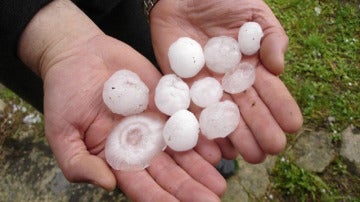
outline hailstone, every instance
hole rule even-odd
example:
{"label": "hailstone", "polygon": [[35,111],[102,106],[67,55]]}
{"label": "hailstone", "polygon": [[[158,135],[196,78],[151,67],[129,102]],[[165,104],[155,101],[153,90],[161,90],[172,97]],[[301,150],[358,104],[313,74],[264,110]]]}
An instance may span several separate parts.
{"label": "hailstone", "polygon": [[147,167],[154,156],[165,149],[166,145],[162,135],[163,127],[164,129],[165,120],[153,113],[143,113],[123,118],[120,122],[112,131],[108,137],[105,146],[105,156],[106,160],[113,169],[125,171],[134,171],[141,170]]}
{"label": "hailstone", "polygon": [[199,128],[199,124],[197,119],[193,113],[187,110],[183,109],[178,111],[171,116],[165,124],[163,132],[164,139],[168,147],[175,151],[184,151],[192,149],[196,145],[198,140]]}
{"label": "hailstone", "polygon": [[188,85],[180,78],[174,74],[169,74],[162,77],[158,83],[155,90],[155,104],[159,110],[165,114],[170,115],[181,109],[186,109],[189,107],[191,99],[190,98],[190,92]]}
{"label": "hailstone", "polygon": [[239,63],[241,59],[241,55],[238,41],[231,37],[227,36],[220,36],[218,37],[214,37],[209,40],[206,44],[204,48],[204,53],[206,66],[211,70],[217,73],[224,73],[228,71]]}
{"label": "hailstone", "polygon": [[264,35],[261,26],[256,22],[246,22],[240,27],[238,35],[238,40],[240,47],[240,51],[245,55],[252,55],[256,53],[260,48],[260,44],[262,36]]}
{"label": "hailstone", "polygon": [[223,138],[227,136],[233,132],[237,127],[239,123],[240,119],[240,112],[238,106],[231,101],[227,100],[225,101],[216,103],[202,110],[201,114],[199,119],[200,129],[203,135],[207,137],[208,139]]}
{"label": "hailstone", "polygon": [[185,78],[189,78],[194,76],[204,67],[205,61],[202,47],[198,42],[188,37],[181,37],[171,45],[168,51],[168,56],[170,64],[171,69],[180,77]]}
{"label": "hailstone", "polygon": [[195,81],[192,85],[190,89],[190,95],[191,99],[197,106],[202,107],[206,107],[214,103],[219,102],[223,95],[223,90],[221,85],[215,78],[211,77],[206,77],[199,80]]}
{"label": "hailstone", "polygon": [[253,85],[255,81],[255,78],[256,70],[254,66],[248,63],[239,63],[241,64],[237,67],[226,73],[222,79],[222,86],[225,92],[227,92],[231,94],[234,94],[239,93],[244,91]]}
{"label": "hailstone", "polygon": [[137,74],[131,71],[127,70],[120,70],[111,75],[111,76],[104,84],[102,96],[103,96],[103,100],[107,107],[114,113],[126,116],[143,112],[147,108],[149,99],[149,90],[145,83],[143,82]]}

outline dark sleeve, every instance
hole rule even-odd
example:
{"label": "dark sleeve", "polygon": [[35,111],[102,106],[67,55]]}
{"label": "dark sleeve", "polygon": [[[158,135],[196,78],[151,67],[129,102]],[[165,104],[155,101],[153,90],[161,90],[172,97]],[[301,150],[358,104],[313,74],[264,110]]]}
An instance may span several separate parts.
{"label": "dark sleeve", "polygon": [[0,0],[0,82],[17,93],[23,98],[40,110],[42,110],[42,99],[43,93],[41,89],[42,87],[42,81],[18,59],[16,53],[18,40],[22,32],[35,14],[44,6],[52,0]]}
{"label": "dark sleeve", "polygon": [[[11,55],[16,55],[17,42],[22,32],[35,14],[43,7],[47,4],[51,2],[51,0],[0,0],[0,50],[2,55],[4,54],[8,56]],[[118,4],[123,0],[95,0],[91,1],[87,0],[73,0],[73,2],[79,6],[85,13],[90,14],[92,19],[96,21],[101,19],[104,15],[110,11]]]}
{"label": "dark sleeve", "polygon": [[1,0],[0,7],[0,27],[1,53],[8,54],[16,54],[17,41],[20,35],[26,26],[35,14],[39,10],[48,3],[52,0]]}
{"label": "dark sleeve", "polygon": [[[86,14],[97,24],[105,17],[103,16],[109,15],[109,13],[113,11],[112,10],[123,2],[128,1],[138,1],[136,0],[71,0]],[[130,9],[132,8],[127,8]]]}

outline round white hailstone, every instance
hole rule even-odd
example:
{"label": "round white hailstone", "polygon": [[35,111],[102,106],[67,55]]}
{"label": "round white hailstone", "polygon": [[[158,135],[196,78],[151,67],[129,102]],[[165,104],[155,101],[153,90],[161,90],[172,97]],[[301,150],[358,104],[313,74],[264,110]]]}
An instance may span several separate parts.
{"label": "round white hailstone", "polygon": [[198,121],[193,113],[187,110],[183,109],[178,111],[171,116],[166,123],[164,127],[163,133],[164,139],[167,145],[168,146],[175,151],[184,151],[192,149],[197,144],[199,131],[199,125]]}
{"label": "round white hailstone", "polygon": [[206,65],[209,69],[217,73],[224,73],[234,67],[239,63],[241,59],[241,55],[238,41],[231,37],[227,36],[220,36],[218,37],[214,37],[210,39],[207,43],[204,48],[204,53]]}
{"label": "round white hailstone", "polygon": [[155,92],[155,98],[154,96],[155,103],[158,109],[165,114],[170,115],[170,116],[179,110],[188,108],[190,104],[191,99],[190,98],[190,91],[188,85],[180,78],[174,74],[169,74],[162,77],[156,87]]}
{"label": "round white hailstone", "polygon": [[211,77],[206,77],[204,78],[199,80],[193,83],[190,89],[190,96],[192,100],[197,106],[202,107],[206,107],[210,105],[220,101],[220,100],[223,95],[223,90],[221,85],[215,78]]}
{"label": "round white hailstone", "polygon": [[264,35],[261,27],[258,23],[254,22],[247,22],[242,25],[239,30],[238,37],[238,41],[240,46],[240,50],[242,54],[248,55],[252,55],[256,53],[260,48],[260,43],[261,39]]}
{"label": "round white hailstone", "polygon": [[127,70],[120,70],[116,72],[104,83],[103,94],[102,94],[104,102],[110,110],[114,113],[126,116],[143,112],[147,108],[148,104],[149,96],[149,90],[145,83],[143,82],[137,74],[131,71]]}
{"label": "round white hailstone", "polygon": [[254,84],[255,80],[255,78],[256,70],[254,66],[248,63],[241,63],[239,66],[226,73],[222,79],[222,86],[224,90],[225,91],[231,94],[234,94],[242,92],[250,87]]}
{"label": "round white hailstone", "polygon": [[171,45],[168,51],[168,56],[170,64],[171,69],[180,77],[185,78],[189,78],[195,76],[203,67],[205,63],[204,55],[202,48],[200,44],[194,40],[188,37],[181,37]]}
{"label": "round white hailstone", "polygon": [[231,101],[226,101],[220,102],[212,105],[206,108],[201,112],[199,120],[200,128],[203,135],[210,139],[225,137],[233,132],[237,127],[239,123],[240,119],[240,113],[237,105]]}
{"label": "round white hailstone", "polygon": [[105,157],[110,166],[115,170],[130,171],[134,171],[141,170],[147,167],[154,156],[165,149],[166,145],[162,135],[162,133],[165,121],[153,113],[141,113],[143,114],[134,115],[126,117],[115,127],[107,139],[105,147]]}

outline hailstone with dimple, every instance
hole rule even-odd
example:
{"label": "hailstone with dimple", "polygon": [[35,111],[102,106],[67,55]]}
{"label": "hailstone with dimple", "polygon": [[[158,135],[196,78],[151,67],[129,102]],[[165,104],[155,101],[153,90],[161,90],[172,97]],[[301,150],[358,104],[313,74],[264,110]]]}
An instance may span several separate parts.
{"label": "hailstone with dimple", "polygon": [[222,86],[224,90],[225,91],[231,94],[234,94],[239,93],[244,91],[253,85],[255,81],[255,77],[256,71],[255,67],[249,63],[239,63],[241,64],[237,67],[226,73],[222,79]]}
{"label": "hailstone with dimple", "polygon": [[240,119],[240,112],[237,105],[231,101],[227,100],[225,101],[216,103],[202,110],[201,114],[199,119],[200,129],[203,135],[207,137],[208,139],[223,138],[227,136],[233,132],[237,127],[239,123]]}
{"label": "hailstone with dimple", "polygon": [[131,71],[127,70],[120,70],[116,72],[104,83],[103,92],[102,94],[104,102],[110,110],[114,113],[126,116],[143,112],[147,108],[148,104],[149,96],[149,90],[145,83],[143,82],[137,74]]}
{"label": "hailstone with dimple", "polygon": [[223,90],[221,85],[215,78],[211,77],[205,77],[205,78],[195,81],[192,85],[190,89],[190,95],[191,99],[197,106],[202,107],[206,107],[210,105],[220,101],[220,100],[223,95]]}
{"label": "hailstone with dimple", "polygon": [[261,39],[264,35],[261,27],[258,23],[254,22],[246,22],[240,27],[238,35],[238,41],[240,46],[240,50],[242,54],[248,55],[252,55],[256,53],[260,48],[260,45]]}
{"label": "hailstone with dimple", "polygon": [[168,51],[168,56],[170,64],[171,69],[180,77],[185,78],[189,78],[194,76],[204,67],[205,61],[202,47],[198,42],[188,37],[181,37],[171,45]]}
{"label": "hailstone with dimple", "polygon": [[108,137],[105,146],[105,157],[110,166],[115,170],[132,171],[142,170],[148,166],[155,155],[164,150],[166,146],[162,133],[164,127],[165,121],[156,114],[152,113],[143,113],[126,117],[114,128]]}
{"label": "hailstone with dimple", "polygon": [[241,59],[241,55],[238,41],[231,37],[227,36],[220,36],[218,37],[214,37],[209,40],[206,44],[204,48],[204,53],[206,65],[209,69],[217,73],[224,73],[228,71],[239,63]]}
{"label": "hailstone with dimple", "polygon": [[169,74],[162,77],[156,87],[155,92],[155,104],[160,111],[167,115],[171,115],[177,111],[182,109],[186,109],[189,107],[191,99],[190,98],[190,91],[188,85],[180,78],[174,74]]}
{"label": "hailstone with dimple", "polygon": [[193,113],[187,110],[183,109],[178,111],[171,116],[165,124],[163,132],[164,139],[166,143],[172,150],[177,151],[184,151],[192,149],[197,144],[199,131],[199,124],[197,119]]}

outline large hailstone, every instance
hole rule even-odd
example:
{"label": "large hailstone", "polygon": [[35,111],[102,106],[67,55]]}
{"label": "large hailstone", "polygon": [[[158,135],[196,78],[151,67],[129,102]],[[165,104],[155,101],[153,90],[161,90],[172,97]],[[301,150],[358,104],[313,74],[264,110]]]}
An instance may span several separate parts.
{"label": "large hailstone", "polygon": [[220,101],[220,100],[223,95],[223,90],[221,85],[215,78],[211,77],[205,77],[205,78],[195,81],[192,85],[190,89],[190,96],[192,101],[198,106],[203,108]]}
{"label": "large hailstone", "polygon": [[185,78],[189,78],[195,76],[203,67],[205,63],[204,55],[202,48],[200,44],[194,40],[188,37],[181,37],[171,45],[168,51],[168,56],[170,64],[171,69],[180,77]]}
{"label": "large hailstone", "polygon": [[225,100],[227,101],[220,102],[212,105],[206,108],[201,112],[199,120],[200,127],[201,133],[209,139],[221,138],[225,137],[233,132],[237,127],[239,123],[240,119],[240,113],[237,105],[231,101]]}
{"label": "large hailstone", "polygon": [[148,104],[149,96],[149,90],[145,83],[143,82],[137,74],[131,71],[127,70],[119,70],[112,75],[104,84],[103,90],[103,94],[102,94],[104,102],[110,110],[114,113],[126,116],[143,112],[147,108]]}
{"label": "large hailstone", "polygon": [[154,156],[165,149],[166,145],[162,135],[162,133],[165,121],[153,113],[141,113],[143,114],[134,115],[126,117],[115,127],[107,139],[105,147],[105,157],[110,166],[115,170],[130,171],[134,171],[141,170],[147,167]]}
{"label": "large hailstone", "polygon": [[231,37],[227,36],[220,36],[218,37],[214,37],[210,39],[207,43],[204,48],[204,53],[206,65],[209,69],[217,73],[224,73],[228,71],[239,63],[241,59],[241,55],[238,41]]}
{"label": "large hailstone", "polygon": [[260,45],[261,39],[264,35],[261,27],[258,23],[254,22],[246,22],[240,27],[238,35],[238,41],[240,46],[240,50],[242,54],[248,55],[252,55],[256,53],[260,48]]}
{"label": "large hailstone", "polygon": [[155,103],[158,109],[165,114],[170,115],[170,116],[179,110],[188,108],[190,104],[191,99],[190,98],[190,92],[188,85],[180,78],[174,74],[169,74],[162,77],[156,87],[155,92]]}
{"label": "large hailstone", "polygon": [[231,94],[234,94],[239,93],[244,91],[253,85],[255,81],[255,78],[256,70],[254,66],[248,63],[239,63],[241,64],[237,67],[226,73],[222,79],[222,86],[224,90],[225,91]]}
{"label": "large hailstone", "polygon": [[183,109],[178,111],[171,116],[166,123],[164,127],[163,133],[164,139],[167,145],[168,146],[175,151],[180,151],[178,152],[189,150],[193,148],[197,144],[199,131],[199,124],[197,119],[193,113],[187,110]]}

